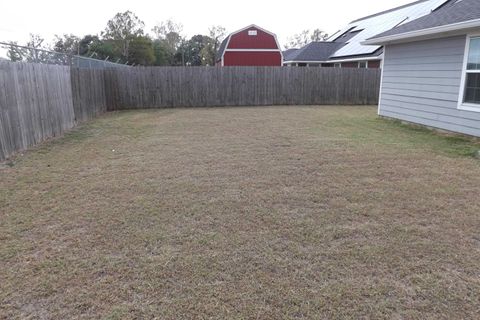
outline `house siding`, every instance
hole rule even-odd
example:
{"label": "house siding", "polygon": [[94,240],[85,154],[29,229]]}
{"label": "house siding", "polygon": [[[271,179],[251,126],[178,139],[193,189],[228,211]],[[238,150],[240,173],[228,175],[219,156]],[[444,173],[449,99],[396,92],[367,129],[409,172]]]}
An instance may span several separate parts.
{"label": "house siding", "polygon": [[282,66],[282,57],[280,52],[262,52],[240,51],[226,51],[224,57],[224,65],[227,66]]}
{"label": "house siding", "polygon": [[394,118],[437,128],[476,136],[480,136],[480,112],[459,110],[458,105],[466,39],[466,35],[453,37],[401,44],[387,45],[385,53],[379,111],[379,115]]}

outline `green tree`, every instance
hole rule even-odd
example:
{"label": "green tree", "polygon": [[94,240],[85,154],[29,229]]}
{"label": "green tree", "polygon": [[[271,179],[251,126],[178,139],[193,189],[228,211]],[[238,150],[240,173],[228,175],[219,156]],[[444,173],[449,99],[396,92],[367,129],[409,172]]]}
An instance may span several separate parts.
{"label": "green tree", "polygon": [[52,59],[52,55],[48,52],[46,47],[44,45],[45,40],[41,36],[37,34],[30,34],[30,38],[28,42],[23,46],[17,46],[17,42],[10,42],[10,45],[8,46],[7,55],[11,61],[23,61],[40,63],[44,63],[48,62]]}
{"label": "green tree", "polygon": [[56,52],[73,55],[78,55],[80,50],[80,38],[72,34],[68,35],[69,34],[64,34],[63,36],[55,35],[55,41],[52,50]]}
{"label": "green tree", "polygon": [[226,35],[226,29],[221,26],[212,26],[209,30],[209,36],[205,45],[201,52],[202,60],[202,65],[207,65],[214,66],[216,62],[216,54],[222,41]]}
{"label": "green tree", "polygon": [[78,41],[78,46],[77,51],[78,55],[90,57],[104,60],[108,58],[112,61],[115,61],[119,59],[123,61],[120,52],[115,50],[115,46],[113,45],[114,41],[111,42],[107,40],[103,41],[96,35],[87,35]]}
{"label": "green tree", "polygon": [[[174,65],[179,64],[178,59],[179,53],[181,56],[181,53],[177,52],[184,42],[184,38],[182,35],[183,27],[181,24],[173,22],[172,20],[168,20],[159,24],[152,29],[154,36],[156,44],[156,48],[162,49],[156,52],[162,52],[161,57],[163,58],[165,54],[169,65]],[[158,65],[161,61],[157,61],[156,64]]]}
{"label": "green tree", "polygon": [[138,65],[152,65],[155,61],[155,57],[153,45],[152,41],[149,37],[143,36],[139,36],[131,40],[130,44],[128,60],[131,63]]}
{"label": "green tree", "polygon": [[195,35],[189,40],[183,43],[179,49],[177,53],[177,60],[181,60],[185,65],[194,66],[198,66],[205,65],[204,58],[202,55],[202,53],[207,44],[211,43],[211,38],[207,36],[201,35]]}
{"label": "green tree", "polygon": [[118,43],[114,41],[104,40],[95,40],[90,44],[88,57],[104,60],[107,60],[123,62],[127,62],[127,57],[124,57],[120,49],[117,45]]}
{"label": "green tree", "polygon": [[167,47],[163,41],[158,39],[153,41],[153,45],[155,60],[154,65],[157,66],[166,66],[171,65],[170,54],[170,53]]}
{"label": "green tree", "polygon": [[71,35],[65,34],[62,36],[56,35],[55,40],[53,46],[51,50],[62,54],[52,55],[52,61],[55,61],[56,63],[69,64],[71,63],[71,55],[78,55],[79,51],[79,46],[80,38],[74,35],[70,34]]}
{"label": "green tree", "polygon": [[92,54],[93,52],[92,47],[93,47],[95,43],[101,42],[101,41],[98,36],[94,35],[86,35],[79,41],[78,48],[78,54],[82,56],[88,56]]}
{"label": "green tree", "polygon": [[7,46],[7,57],[13,62],[18,62],[23,61],[23,60],[26,55],[26,50],[17,46],[17,42],[9,42],[11,46]]}
{"label": "green tree", "polygon": [[144,35],[144,22],[137,17],[132,11],[127,11],[123,13],[117,13],[112,19],[108,21],[106,29],[102,33],[103,40],[108,40],[114,48],[114,51],[120,52],[121,56],[126,59],[129,55],[129,48],[131,40]]}

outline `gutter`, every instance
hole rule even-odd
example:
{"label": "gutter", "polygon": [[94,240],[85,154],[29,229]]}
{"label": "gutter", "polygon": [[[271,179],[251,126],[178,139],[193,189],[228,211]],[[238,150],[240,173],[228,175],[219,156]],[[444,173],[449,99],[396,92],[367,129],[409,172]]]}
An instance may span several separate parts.
{"label": "gutter", "polygon": [[449,33],[466,29],[476,28],[480,27],[480,19],[475,19],[473,20],[465,21],[442,26],[439,26],[425,29],[412,31],[399,34],[381,37],[375,38],[370,38],[360,43],[363,45],[382,45],[409,39],[416,38],[420,38],[427,37],[439,34]]}
{"label": "gutter", "polygon": [[383,55],[379,55],[379,56],[370,57],[356,58],[338,59],[334,60],[316,61],[306,61],[292,60],[284,61],[284,64],[301,63],[327,63],[332,64],[336,63],[349,62],[362,61],[381,60],[383,59]]}

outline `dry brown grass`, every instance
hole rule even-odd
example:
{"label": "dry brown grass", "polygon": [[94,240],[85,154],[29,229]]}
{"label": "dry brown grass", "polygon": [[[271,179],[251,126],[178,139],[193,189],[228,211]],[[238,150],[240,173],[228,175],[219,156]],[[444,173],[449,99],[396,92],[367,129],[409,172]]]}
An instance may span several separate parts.
{"label": "dry brown grass", "polygon": [[374,107],[270,107],[264,108],[186,109],[112,113],[77,129],[65,137],[31,150],[0,171],[0,318],[5,319],[353,319],[475,319],[480,313],[480,161],[467,156],[480,146],[465,139],[444,137],[376,118]]}

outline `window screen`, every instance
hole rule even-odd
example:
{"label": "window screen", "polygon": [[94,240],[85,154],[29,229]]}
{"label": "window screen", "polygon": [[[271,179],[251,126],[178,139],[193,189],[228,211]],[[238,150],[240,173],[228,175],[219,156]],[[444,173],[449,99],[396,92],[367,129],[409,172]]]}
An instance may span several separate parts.
{"label": "window screen", "polygon": [[480,38],[471,38],[469,48],[466,74],[465,85],[464,102],[474,104],[480,104]]}

